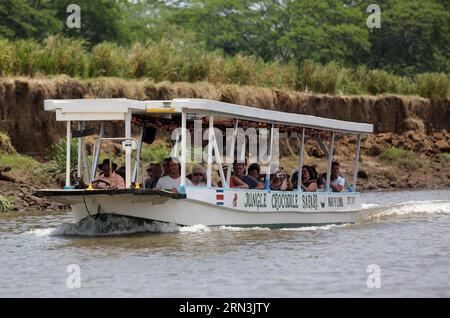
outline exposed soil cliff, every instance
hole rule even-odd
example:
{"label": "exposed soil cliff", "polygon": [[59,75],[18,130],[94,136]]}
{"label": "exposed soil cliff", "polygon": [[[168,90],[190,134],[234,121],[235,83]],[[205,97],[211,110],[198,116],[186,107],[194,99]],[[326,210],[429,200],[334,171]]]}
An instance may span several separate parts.
{"label": "exposed soil cliff", "polygon": [[[193,84],[183,83],[153,83],[149,81],[127,81],[115,79],[82,80],[62,76],[51,79],[0,78],[0,130],[10,135],[12,145],[19,153],[43,156],[51,145],[65,135],[65,125],[55,121],[55,114],[43,111],[43,99],[82,98],[117,98],[122,97],[141,100],[170,99],[182,97],[204,98],[269,109],[374,124],[375,133],[363,138],[358,186],[360,190],[415,188],[441,188],[450,186],[450,100],[432,100],[411,96],[339,96],[319,95],[257,87],[240,87],[233,85],[216,86],[204,83]],[[0,193],[15,198],[14,210],[57,210],[65,208],[48,200],[37,199],[31,193],[39,188],[56,186],[57,181],[46,178],[30,179],[30,174],[24,174],[19,167],[14,171],[6,172],[0,179]],[[333,157],[341,162],[342,170],[351,178],[354,162],[355,136],[347,136],[337,140]],[[322,172],[326,170],[326,160],[317,145],[307,144],[305,151],[305,164],[313,164]],[[393,148],[412,151],[414,158],[406,162],[383,160],[381,156],[386,149]],[[295,146],[282,147],[286,158],[293,157],[298,151]],[[281,163],[292,172],[296,160],[287,160]],[[117,130],[123,127],[109,126],[108,130]]]}
{"label": "exposed soil cliff", "polygon": [[395,96],[391,95],[375,97],[371,96],[339,96],[319,95],[265,88],[224,85],[220,86],[203,83],[196,84],[180,83],[162,83],[156,84],[149,81],[127,81],[115,79],[82,80],[62,76],[50,79],[8,78],[0,78],[0,130],[6,131],[11,137],[13,145],[20,153],[41,154],[54,142],[65,134],[64,124],[55,122],[54,114],[45,112],[43,106],[43,99],[74,98],[92,98],[123,97],[142,100],[169,99],[182,97],[205,98],[245,105],[289,112],[307,114],[343,120],[372,123],[377,133],[389,133],[401,134],[411,130],[429,135],[443,129],[450,131],[450,99],[442,100],[432,100],[416,97]]}

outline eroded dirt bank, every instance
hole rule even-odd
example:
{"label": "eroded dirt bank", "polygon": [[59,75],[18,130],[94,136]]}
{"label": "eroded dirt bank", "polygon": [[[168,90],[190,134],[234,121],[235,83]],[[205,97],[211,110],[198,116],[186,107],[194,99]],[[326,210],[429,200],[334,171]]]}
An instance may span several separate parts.
{"label": "eroded dirt bank", "polygon": [[127,81],[116,79],[82,80],[61,76],[51,79],[7,78],[0,78],[0,130],[6,131],[11,137],[13,145],[20,153],[41,154],[47,150],[50,145],[65,134],[64,125],[55,121],[54,114],[43,111],[43,99],[74,98],[117,98],[122,97],[141,100],[169,99],[182,97],[205,98],[245,105],[289,112],[307,114],[343,120],[372,123],[377,133],[391,133],[402,134],[410,130],[428,134],[444,129],[450,132],[450,99],[442,100],[432,100],[421,98],[389,95],[377,97],[369,96],[355,96],[347,97],[319,95],[257,87],[241,87],[233,85],[212,85],[204,83],[195,84],[183,83],[162,83],[156,84],[149,81]]}
{"label": "eroded dirt bank", "polygon": [[[337,96],[319,95],[254,87],[240,87],[232,85],[217,86],[204,83],[193,84],[183,83],[161,83],[157,84],[147,81],[127,81],[115,79],[103,79],[87,81],[62,76],[51,79],[0,78],[0,130],[8,133],[14,146],[19,153],[41,157],[47,153],[50,146],[65,135],[65,125],[55,121],[54,114],[43,112],[43,99],[74,98],[116,98],[123,97],[142,100],[169,99],[181,97],[205,98],[257,107],[374,124],[376,133],[363,138],[360,168],[362,172],[358,181],[359,189],[364,191],[378,189],[410,189],[441,188],[450,186],[450,134],[450,100],[432,100],[410,96]],[[40,188],[57,186],[58,180],[40,180],[38,176],[31,178],[18,169],[3,174],[12,177],[15,181],[0,179],[0,192],[7,196],[16,198],[12,209],[17,211],[38,210],[57,210],[65,208],[48,200],[44,200],[34,197],[31,193]],[[341,162],[343,172],[348,176],[352,176],[355,142],[353,137],[343,137],[337,141],[335,149],[335,159]],[[380,158],[384,151],[392,147],[413,152],[416,159],[407,162],[387,161]],[[306,150],[306,163],[316,165],[319,171],[324,171],[326,161],[316,144],[308,144]],[[283,154],[287,156],[298,152],[294,146]],[[294,168],[287,164],[286,169]]]}

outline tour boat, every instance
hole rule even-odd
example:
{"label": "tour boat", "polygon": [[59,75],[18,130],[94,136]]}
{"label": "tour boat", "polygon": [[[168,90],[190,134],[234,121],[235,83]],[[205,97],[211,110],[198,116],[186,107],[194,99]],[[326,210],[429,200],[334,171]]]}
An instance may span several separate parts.
{"label": "tour boat", "polygon": [[[360,195],[356,190],[356,184],[361,140],[362,136],[373,132],[372,124],[351,122],[245,106],[205,99],[178,99],[158,101],[140,101],[121,98],[104,99],[64,99],[44,101],[44,110],[56,113],[56,121],[65,121],[67,125],[66,143],[67,149],[66,184],[63,189],[42,189],[36,194],[70,206],[76,222],[101,215],[116,215],[187,226],[202,224],[207,226],[272,227],[293,227],[315,225],[354,223],[362,206]],[[329,146],[323,147],[327,154],[327,177],[324,189],[316,192],[304,192],[300,187],[291,191],[272,191],[269,186],[276,135],[281,129],[298,138],[299,144],[298,167],[302,167],[306,138],[314,138],[322,142],[325,137]],[[229,155],[234,156],[239,145],[246,152],[245,142],[237,142],[239,129],[267,129],[267,135],[257,134],[259,140],[268,140],[266,165],[261,164],[265,170],[265,189],[240,189],[229,187],[233,159],[226,162],[219,148],[219,140],[215,132],[217,127],[228,128],[233,134],[226,140],[230,144]],[[177,192],[144,188],[138,178],[143,164],[140,158],[143,143],[152,141],[156,129],[170,129],[176,126],[180,128],[175,138],[172,154],[178,156],[181,167],[179,188]],[[125,189],[93,189],[89,185],[95,178],[100,152],[105,143],[121,141],[125,159]],[[350,134],[355,136],[356,150],[352,183],[343,192],[332,192],[330,186],[330,176],[335,135]],[[196,123],[202,133],[206,130],[206,186],[191,186],[186,183],[188,162],[192,155],[191,132]],[[89,187],[79,189],[73,183],[71,160],[71,138],[78,138],[78,153],[77,174]],[[105,131],[112,131],[111,123],[122,123],[119,130],[124,131],[123,137],[105,137]],[[91,158],[87,156],[85,137],[89,135],[96,135]],[[220,179],[221,188],[213,185],[216,174]],[[298,180],[301,185],[301,172]]]}

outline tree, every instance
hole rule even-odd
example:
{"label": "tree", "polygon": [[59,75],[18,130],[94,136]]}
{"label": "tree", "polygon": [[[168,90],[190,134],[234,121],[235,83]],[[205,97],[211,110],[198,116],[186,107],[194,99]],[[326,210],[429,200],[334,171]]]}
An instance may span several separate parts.
{"label": "tree", "polygon": [[66,24],[67,17],[71,14],[67,12],[68,5],[75,2],[72,0],[54,0],[53,7],[56,11],[57,17],[65,24],[61,34],[70,37],[81,37],[85,39],[93,45],[105,41],[117,42],[122,44],[130,42],[130,38],[127,20],[129,14],[128,1],[124,0],[77,0],[75,3],[80,6],[81,14],[81,28],[68,28]]}
{"label": "tree", "polygon": [[322,63],[327,63],[333,61],[348,65],[357,65],[363,63],[367,60],[370,48],[368,32],[365,22],[365,18],[362,11],[356,6],[345,5],[343,1],[335,0],[319,0],[315,1],[289,1],[286,9],[290,14],[286,33],[280,40],[284,46],[290,49],[296,61],[300,64],[305,60],[310,59]]}
{"label": "tree", "polygon": [[448,1],[420,0],[412,0],[404,2],[389,0],[381,8],[381,29],[375,29],[371,34],[372,50],[371,66],[377,68],[383,68],[402,75],[426,72],[449,72],[450,50],[450,15]]}
{"label": "tree", "polygon": [[51,6],[51,1],[38,1],[16,0],[2,0],[0,3],[0,36],[11,39],[22,38],[33,38],[42,39],[48,35],[56,33],[61,31],[62,27],[61,21],[54,17],[55,11]]}

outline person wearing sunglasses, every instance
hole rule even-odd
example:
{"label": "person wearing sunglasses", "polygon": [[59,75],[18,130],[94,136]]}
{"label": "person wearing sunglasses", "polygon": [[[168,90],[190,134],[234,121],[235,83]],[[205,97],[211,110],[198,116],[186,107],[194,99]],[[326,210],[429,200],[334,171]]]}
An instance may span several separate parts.
{"label": "person wearing sunglasses", "polygon": [[191,181],[193,186],[206,186],[206,183],[204,182],[205,178],[205,174],[202,167],[198,166],[194,166],[192,170],[192,174]]}

